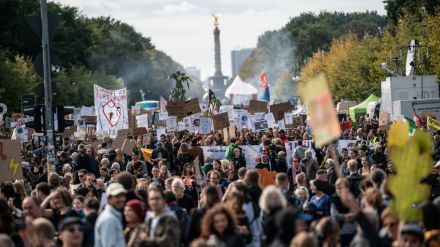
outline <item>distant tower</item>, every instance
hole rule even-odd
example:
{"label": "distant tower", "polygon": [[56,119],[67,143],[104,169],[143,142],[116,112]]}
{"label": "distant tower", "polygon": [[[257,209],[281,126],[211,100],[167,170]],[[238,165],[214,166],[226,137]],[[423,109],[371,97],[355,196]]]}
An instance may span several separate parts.
{"label": "distant tower", "polygon": [[226,90],[227,86],[228,78],[227,76],[223,76],[221,69],[221,59],[220,36],[220,29],[218,28],[219,24],[218,20],[219,16],[213,15],[214,19],[214,45],[215,71],[214,76],[208,78],[209,82],[209,88],[215,93],[217,98],[221,99],[225,98],[224,94]]}

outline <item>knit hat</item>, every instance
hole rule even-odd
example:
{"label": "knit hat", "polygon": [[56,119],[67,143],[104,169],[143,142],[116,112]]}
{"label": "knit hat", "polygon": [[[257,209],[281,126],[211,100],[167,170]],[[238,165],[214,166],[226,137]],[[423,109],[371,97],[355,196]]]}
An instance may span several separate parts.
{"label": "knit hat", "polygon": [[144,220],[145,216],[145,210],[141,201],[136,199],[135,199],[128,201],[126,204],[126,206],[130,207],[136,214],[141,222]]}

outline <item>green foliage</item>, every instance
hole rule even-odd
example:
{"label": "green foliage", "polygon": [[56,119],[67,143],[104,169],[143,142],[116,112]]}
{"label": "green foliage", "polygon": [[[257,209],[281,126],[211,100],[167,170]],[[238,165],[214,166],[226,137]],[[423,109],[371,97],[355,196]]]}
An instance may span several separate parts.
{"label": "green foliage", "polygon": [[409,222],[421,220],[422,213],[420,208],[411,206],[429,198],[429,185],[419,183],[422,179],[429,175],[432,169],[432,161],[431,154],[433,149],[433,145],[429,133],[417,129],[412,137],[408,137],[409,126],[407,122],[398,122],[391,125],[387,141],[389,153],[391,159],[397,170],[397,175],[388,178],[388,187],[394,197],[390,204],[390,208],[399,219]]}
{"label": "green foliage", "polygon": [[440,6],[440,1],[436,0],[384,0],[385,8],[387,13],[387,17],[393,25],[397,25],[399,19],[407,14],[407,13],[412,14],[417,13],[421,11],[425,12],[433,16],[436,12],[436,8]]}
{"label": "green foliage", "polygon": [[[93,105],[93,84],[96,83],[107,88],[128,87],[129,104],[133,104],[137,101],[141,100],[140,89],[144,91],[147,99],[158,99],[161,94],[167,98],[172,86],[168,81],[168,74],[183,68],[164,53],[155,49],[150,39],[135,31],[133,27],[109,17],[89,18],[82,15],[77,8],[64,6],[59,3],[49,2],[49,13],[56,13],[61,17],[54,39],[51,43],[51,52],[59,56],[63,67],[62,73],[56,77],[52,78],[58,90],[57,94],[54,100],[54,104],[85,105]],[[28,70],[13,73],[6,69],[7,73],[0,74],[1,88],[5,88],[2,83],[9,80],[17,74],[30,73],[26,81],[26,90],[19,90],[13,94],[6,94],[2,95],[8,102],[17,101],[23,93],[36,93],[36,82],[42,80],[33,73],[32,61],[41,51],[41,41],[33,32],[24,18],[28,15],[40,15],[40,5],[38,0],[1,0],[0,6],[0,49],[10,51],[1,53],[3,61],[9,61],[8,66],[23,68],[16,61],[16,56],[26,61]],[[197,88],[201,91],[201,83]]]}
{"label": "green foliage", "polygon": [[6,104],[8,108],[8,113],[15,112],[21,112],[21,102],[20,100],[22,95],[34,93],[36,83],[42,80],[36,76],[33,70],[32,62],[27,58],[20,56],[16,56],[12,58],[9,58],[9,54],[0,49],[0,102]]}
{"label": "green foliage", "polygon": [[185,102],[186,98],[186,91],[184,88],[184,84],[186,84],[188,89],[190,88],[190,83],[194,82],[191,78],[184,73],[180,71],[177,71],[169,75],[169,79],[174,79],[176,83],[174,88],[171,91],[169,100],[176,103],[178,102],[180,103]]}

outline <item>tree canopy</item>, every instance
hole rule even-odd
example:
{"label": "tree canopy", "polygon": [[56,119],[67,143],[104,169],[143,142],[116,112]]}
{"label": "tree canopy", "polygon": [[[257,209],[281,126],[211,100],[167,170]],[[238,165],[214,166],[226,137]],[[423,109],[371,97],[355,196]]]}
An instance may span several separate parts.
{"label": "tree canopy", "polygon": [[[124,86],[128,88],[130,105],[142,99],[140,89],[144,91],[146,99],[158,99],[159,95],[167,97],[174,85],[173,81],[168,79],[168,75],[177,70],[183,70],[182,66],[173,61],[171,57],[160,51],[156,50],[150,38],[144,36],[135,30],[132,26],[109,17],[89,18],[81,14],[77,8],[62,5],[51,1],[48,5],[49,13],[56,13],[61,17],[53,40],[51,44],[51,52],[59,57],[62,63],[62,69],[60,74],[52,79],[56,89],[55,104],[78,105],[93,105],[93,83],[111,89],[116,89]],[[40,15],[40,5],[38,0],[1,0],[0,5],[0,55],[2,63],[0,65],[0,95],[11,111],[20,111],[19,100],[23,94],[37,93],[37,84],[43,80],[33,71],[33,60],[41,51],[41,41],[38,35],[34,34],[26,20],[27,15]],[[42,97],[38,97],[37,101],[42,102]],[[16,81],[18,85],[9,85]]]}

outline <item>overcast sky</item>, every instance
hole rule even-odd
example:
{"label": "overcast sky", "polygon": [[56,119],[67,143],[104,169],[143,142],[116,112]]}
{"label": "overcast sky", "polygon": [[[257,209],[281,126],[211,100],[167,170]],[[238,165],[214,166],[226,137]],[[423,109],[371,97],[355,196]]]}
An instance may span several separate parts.
{"label": "overcast sky", "polygon": [[214,70],[213,19],[211,15],[216,12],[219,16],[221,35],[222,69],[224,75],[231,75],[230,51],[235,49],[256,47],[257,37],[265,31],[278,29],[285,25],[291,17],[297,16],[303,12],[326,10],[348,12],[374,10],[381,14],[385,14],[382,0],[216,0],[188,0],[184,1],[176,0],[53,0],[68,5],[78,7],[83,14],[89,17],[110,16],[134,26],[135,30],[151,38],[156,48],[163,51],[184,66],[195,66],[201,69],[202,78],[212,75]]}

